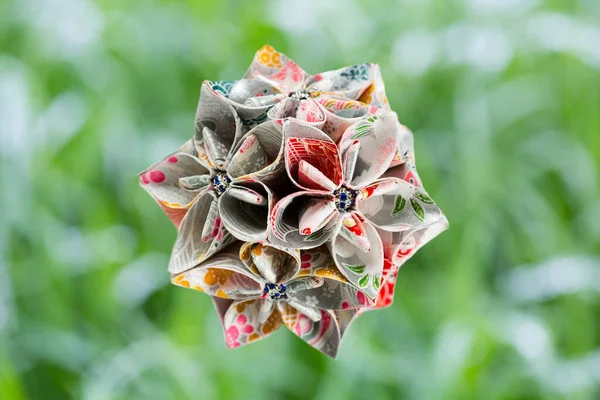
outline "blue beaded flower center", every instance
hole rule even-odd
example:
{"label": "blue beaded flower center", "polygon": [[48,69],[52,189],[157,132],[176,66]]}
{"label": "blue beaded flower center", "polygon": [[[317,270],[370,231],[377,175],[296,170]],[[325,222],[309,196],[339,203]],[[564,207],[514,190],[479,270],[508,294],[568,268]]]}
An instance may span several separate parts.
{"label": "blue beaded flower center", "polygon": [[214,189],[217,195],[218,196],[219,196],[225,192],[228,188],[231,182],[231,178],[228,176],[226,172],[217,172],[215,176],[212,181]]}
{"label": "blue beaded flower center", "polygon": [[295,92],[291,92],[289,95],[289,97],[299,100],[306,100],[312,98],[312,97],[310,92],[301,91],[297,91]]}
{"label": "blue beaded flower center", "polygon": [[351,209],[355,205],[355,201],[357,194],[358,196],[358,191],[353,190],[349,189],[343,186],[333,192],[335,198],[335,202],[337,209],[341,212],[345,212]]}
{"label": "blue beaded flower center", "polygon": [[286,291],[287,289],[285,285],[283,284],[266,283],[264,288],[263,290],[263,294],[273,300],[282,299],[280,298],[286,297]]}

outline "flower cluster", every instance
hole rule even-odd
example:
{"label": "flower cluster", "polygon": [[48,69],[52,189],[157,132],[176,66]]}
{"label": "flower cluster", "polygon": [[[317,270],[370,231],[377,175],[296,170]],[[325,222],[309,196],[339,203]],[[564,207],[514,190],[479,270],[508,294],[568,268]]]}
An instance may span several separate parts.
{"label": "flower cluster", "polygon": [[266,45],[258,51],[245,77],[237,81],[204,81],[196,114],[194,136],[175,152],[140,174],[141,184],[158,203],[179,230],[169,265],[173,283],[203,292],[211,296],[224,327],[227,346],[236,347],[266,337],[283,324],[312,346],[334,358],[346,329],[360,312],[390,306],[398,269],[417,249],[447,228],[447,220],[424,189],[416,171],[412,134],[389,108],[379,68],[376,64],[361,64],[313,75],[307,73],[285,55]]}

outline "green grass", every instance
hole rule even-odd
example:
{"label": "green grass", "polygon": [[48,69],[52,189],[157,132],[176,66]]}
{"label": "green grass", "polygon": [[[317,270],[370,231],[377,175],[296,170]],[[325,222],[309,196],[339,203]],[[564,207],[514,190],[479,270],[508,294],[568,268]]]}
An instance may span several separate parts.
{"label": "green grass", "polygon": [[[7,0],[0,3],[0,293],[0,399],[275,399],[595,399],[600,397],[600,286],[600,95],[599,6],[593,1],[386,1],[310,2],[294,7],[293,2],[64,0],[53,5],[49,1]],[[313,73],[367,61],[380,62],[390,102],[402,122],[415,132],[417,164],[428,191],[450,220],[450,229],[427,246],[400,270],[394,306],[362,316],[353,324],[335,362],[326,358],[283,329],[265,341],[228,351],[208,297],[171,286],[166,268],[176,230],[137,183],[136,174],[190,137],[201,81],[241,78],[255,51],[268,42]]]}

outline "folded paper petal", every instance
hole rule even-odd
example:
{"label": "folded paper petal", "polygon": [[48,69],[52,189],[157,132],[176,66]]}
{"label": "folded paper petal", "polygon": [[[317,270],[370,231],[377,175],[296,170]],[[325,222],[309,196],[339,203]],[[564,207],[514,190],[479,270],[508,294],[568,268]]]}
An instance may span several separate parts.
{"label": "folded paper petal", "polygon": [[370,243],[366,233],[360,216],[355,212],[350,212],[344,214],[339,232],[339,234],[355,246],[365,252],[370,252]]}
{"label": "folded paper petal", "polygon": [[341,339],[340,331],[335,314],[331,311],[325,310],[321,310],[321,318],[317,323],[306,315],[301,313],[290,305],[284,303],[280,303],[279,308],[284,322],[288,329],[314,348],[333,358],[336,357]]}
{"label": "folded paper petal", "polygon": [[[171,257],[168,270],[172,273],[179,273],[192,268],[205,259],[233,241],[234,239],[223,227],[221,219],[219,216],[210,213],[212,203],[218,201],[212,191],[205,191],[199,196],[183,219],[178,231],[178,236]],[[209,229],[212,233],[209,237],[203,236]],[[204,228],[207,224],[210,228]],[[208,217],[212,215],[212,219]]]}
{"label": "folded paper petal", "polygon": [[306,235],[307,231],[301,232],[299,211],[307,209],[315,200],[322,199],[331,202],[333,197],[326,194],[313,194],[309,192],[296,192],[281,199],[274,207],[271,216],[271,229],[269,240],[273,243],[281,247],[288,247],[298,249],[305,249],[317,247],[326,242],[331,236],[336,225],[335,223],[328,223],[318,230]]}
{"label": "folded paper petal", "polygon": [[205,150],[210,165],[219,170],[223,170],[228,156],[229,150],[233,143],[228,142],[227,137],[220,135],[219,136],[211,129],[205,126],[202,130],[202,134],[204,142]]}
{"label": "folded paper petal", "polygon": [[284,54],[276,51],[271,45],[266,45],[257,52],[244,78],[253,79],[260,79],[271,84],[276,87],[281,91],[285,93],[301,89],[307,74],[295,63]]}
{"label": "folded paper petal", "polygon": [[442,215],[439,219],[435,220],[428,224],[417,227],[413,229],[397,232],[386,231],[382,229],[378,229],[379,235],[382,241],[385,257],[391,260],[394,266],[398,268],[402,265],[419,249],[448,228],[448,222],[445,216]]}
{"label": "folded paper petal", "polygon": [[378,229],[383,244],[385,256],[384,269],[381,289],[374,305],[364,310],[377,309],[388,307],[392,304],[393,300],[397,277],[399,268],[409,259],[425,244],[447,228],[447,221],[445,219],[426,227],[413,231],[389,232]]}
{"label": "folded paper petal", "polygon": [[266,185],[256,181],[244,180],[238,180],[231,184],[230,189],[223,193],[219,198],[219,214],[224,225],[233,236],[244,241],[259,241],[267,238],[269,223],[269,218],[274,200],[273,195]]}
{"label": "folded paper petal", "polygon": [[358,207],[365,217],[377,227],[390,231],[398,231],[414,229],[435,223],[444,217],[441,211],[427,193],[420,188],[400,179],[384,178],[363,189],[357,203]]}
{"label": "folded paper petal", "polygon": [[325,116],[323,111],[321,107],[312,99],[306,100],[301,100],[298,106],[295,117],[296,118],[309,124],[314,124],[315,127],[321,128],[325,120]]}
{"label": "folded paper petal", "polygon": [[278,249],[278,248],[260,243],[245,243],[240,250],[239,257],[244,263],[248,269],[261,276],[268,282],[275,283],[284,283],[295,277],[300,270],[300,255],[298,250],[292,250]]}
{"label": "folded paper petal", "polygon": [[179,210],[183,210],[185,216],[185,211],[190,207],[195,198],[199,195],[199,191],[186,189],[180,185],[180,178],[192,175],[202,175],[210,173],[194,155],[195,151],[191,140],[176,152],[168,156],[164,159],[145,170],[140,175],[140,184],[163,208],[168,215],[169,209],[174,211]]}
{"label": "folded paper petal", "polygon": [[288,297],[300,303],[323,309],[339,310],[354,309],[361,307],[368,306],[370,303],[364,294],[354,285],[350,283],[338,269],[331,255],[326,247],[322,246],[317,248],[301,251],[302,265],[298,277],[288,284]]}
{"label": "folded paper petal", "polygon": [[387,97],[385,93],[385,88],[380,69],[377,64],[372,64],[371,73],[371,78],[372,82],[370,86],[362,93],[358,100],[364,103],[369,104],[376,107],[381,108],[390,109],[389,103]]}
{"label": "folded paper petal", "polygon": [[227,99],[212,90],[209,81],[205,81],[202,86],[197,110],[195,118],[195,134],[194,141],[198,156],[210,168],[222,169],[227,162],[232,152],[243,133],[242,122],[234,109]]}
{"label": "folded paper petal", "polygon": [[346,147],[342,156],[342,163],[344,177],[350,177],[354,176],[354,173],[358,159],[361,144],[359,140],[354,140],[350,145]]}
{"label": "folded paper petal", "polygon": [[409,160],[414,163],[414,141],[413,134],[407,127],[403,125],[398,122],[397,131],[398,138],[398,142],[396,152],[389,167],[394,167],[403,164]]}
{"label": "folded paper petal", "polygon": [[299,302],[294,299],[290,299],[285,303],[281,303],[281,306],[285,305],[295,309],[299,314],[302,314],[309,318],[313,322],[319,322],[322,317],[321,309],[316,306],[309,303],[303,302]]}
{"label": "folded paper petal", "polygon": [[233,178],[246,175],[253,172],[258,171],[264,168],[268,165],[268,160],[267,155],[254,134],[250,134],[245,136],[241,141],[241,145],[236,152],[228,166],[227,171]]}
{"label": "folded paper petal", "polygon": [[297,176],[297,180],[300,185],[306,188],[314,190],[333,192],[339,186],[332,182],[331,179],[318,169],[308,162],[303,159],[301,159],[298,166]]}
{"label": "folded paper petal", "polygon": [[227,167],[228,172],[232,178],[253,179],[275,186],[281,184],[285,174],[285,170],[283,154],[283,129],[282,125],[274,121],[268,121],[261,124],[247,133],[241,140],[240,144],[234,153]]}
{"label": "folded paper petal", "polygon": [[[225,313],[223,321],[226,343],[229,348],[234,348],[262,339],[266,337],[278,329],[282,324],[282,317],[279,310],[275,307],[270,308],[272,311],[268,317],[261,318],[261,309],[267,300],[255,299],[254,300],[238,301],[231,304],[229,308]],[[261,319],[265,321],[261,322]]]}
{"label": "folded paper petal", "polygon": [[219,297],[211,296],[211,299],[216,312],[220,320],[222,325],[223,325],[224,316],[226,312],[234,301],[235,300],[221,298]]}
{"label": "folded paper petal", "polygon": [[359,102],[346,99],[332,97],[327,95],[316,97],[315,101],[320,104],[324,111],[325,123],[321,129],[337,144],[345,131],[353,124],[368,116],[375,114],[379,108],[365,105]]}
{"label": "folded paper petal", "polygon": [[364,119],[352,125],[344,134],[340,142],[340,148],[343,155],[347,156],[352,153],[346,151],[348,147],[354,146],[357,141],[361,144],[354,165],[352,176],[344,176],[349,185],[354,188],[360,188],[371,183],[378,178],[388,169],[395,154],[399,138],[396,131],[398,127],[396,114],[387,110],[379,110],[376,115]]}
{"label": "folded paper petal", "polygon": [[322,229],[323,229],[338,218],[339,214],[332,197],[325,197],[323,198],[311,198],[302,205],[298,211],[299,215],[299,230],[301,235],[310,235]]}
{"label": "folded paper petal", "polygon": [[370,305],[371,301],[366,300],[365,295],[355,287],[348,282],[344,283],[330,279],[323,279],[323,285],[311,289],[307,289],[296,292],[296,289],[301,287],[304,280],[311,278],[305,278],[289,283],[288,297],[298,303],[320,309],[338,310],[355,309]]}
{"label": "folded paper petal", "polygon": [[[364,93],[375,83],[382,86],[382,80],[375,81],[379,73],[379,68],[378,64],[364,63],[320,73],[307,79],[306,83],[307,89],[349,99],[359,100]],[[365,95],[361,101],[370,104],[373,99],[366,97],[373,92]]]}
{"label": "folded paper petal", "polygon": [[[331,183],[337,187],[342,183],[342,171],[340,154],[336,145],[328,136],[321,131],[312,127],[291,120],[284,123],[285,141],[285,163],[288,174],[293,183],[302,189],[307,190],[320,190],[315,186],[309,185],[308,187],[303,185],[300,180],[300,168],[301,160],[313,167],[312,171],[316,170],[320,171],[322,175],[328,178]],[[320,187],[328,187],[326,182],[321,182]],[[314,179],[318,179],[315,175],[311,175]],[[304,171],[308,172],[305,166]],[[302,181],[306,184],[306,180]]]}
{"label": "folded paper petal", "polygon": [[241,79],[243,80],[234,81],[228,93],[225,97],[239,105],[250,105],[247,103],[252,103],[251,99],[265,97],[273,99],[269,96],[281,94],[279,90],[271,85],[261,80],[255,79]]}
{"label": "folded paper petal", "polygon": [[184,189],[190,191],[201,189],[209,186],[211,182],[211,177],[208,173],[203,175],[196,175],[186,176],[179,178],[179,185]]}
{"label": "folded paper petal", "polygon": [[391,168],[382,175],[382,178],[396,178],[401,179],[415,186],[423,187],[422,181],[419,177],[416,167],[412,159],[409,157],[401,164],[392,168]]}
{"label": "folded paper petal", "polygon": [[375,299],[380,288],[383,266],[383,250],[381,240],[375,228],[366,220],[362,221],[365,234],[370,244],[370,251],[364,251],[340,235],[336,237],[328,244],[337,266],[340,272],[345,275],[347,279],[371,299]]}
{"label": "folded paper petal", "polygon": [[333,312],[335,316],[340,330],[340,339],[344,339],[343,338],[349,327],[357,318],[361,314],[359,309],[350,309],[348,310],[338,310]]}
{"label": "folded paper petal", "polygon": [[245,266],[240,260],[236,250],[240,247],[235,247],[230,251],[222,252],[210,258],[210,259],[196,267],[173,276],[172,282],[177,285],[207,293],[209,295],[226,299],[249,299],[259,297],[262,293],[262,284],[255,279],[254,275]]}
{"label": "folded paper petal", "polygon": [[245,131],[267,120],[267,113],[272,106],[285,98],[276,87],[264,81],[255,79],[243,79],[236,81],[223,81],[209,82],[213,91],[227,99],[234,109],[241,120]]}

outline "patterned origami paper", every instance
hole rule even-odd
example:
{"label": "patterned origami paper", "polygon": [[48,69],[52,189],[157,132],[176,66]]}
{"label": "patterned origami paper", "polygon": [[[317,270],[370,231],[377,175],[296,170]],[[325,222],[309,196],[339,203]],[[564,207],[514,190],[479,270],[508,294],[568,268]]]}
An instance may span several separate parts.
{"label": "patterned origami paper", "polygon": [[389,108],[379,67],[375,64],[361,64],[313,75],[307,73],[285,55],[266,45],[257,52],[246,75],[239,81],[205,81],[202,85],[195,120],[195,135],[179,149],[140,174],[141,184],[158,203],[179,230],[169,265],[173,283],[209,295],[222,322],[228,347],[237,347],[264,338],[283,325],[313,347],[335,358],[342,339],[352,321],[364,311],[380,309],[392,304],[398,269],[419,249],[448,227],[446,218],[425,190],[417,172],[412,134]]}
{"label": "patterned origami paper", "polygon": [[326,248],[317,248],[301,252],[297,250],[278,248],[260,243],[243,243],[239,242],[191,269],[176,275],[172,279],[175,284],[200,291],[219,298],[233,300],[222,317],[229,347],[235,347],[264,338],[284,324],[293,332],[312,346],[331,356],[335,356],[341,339],[336,313],[340,313],[371,305],[368,299],[339,272]]}

